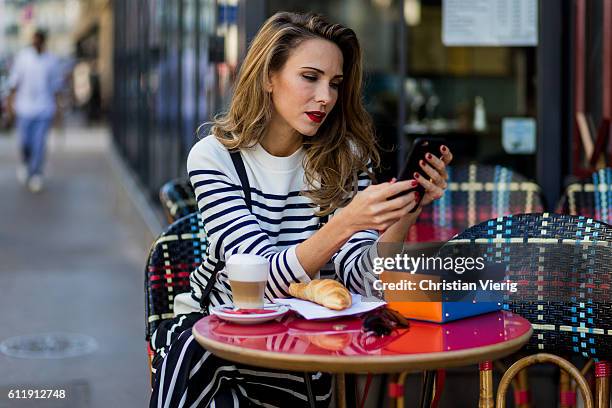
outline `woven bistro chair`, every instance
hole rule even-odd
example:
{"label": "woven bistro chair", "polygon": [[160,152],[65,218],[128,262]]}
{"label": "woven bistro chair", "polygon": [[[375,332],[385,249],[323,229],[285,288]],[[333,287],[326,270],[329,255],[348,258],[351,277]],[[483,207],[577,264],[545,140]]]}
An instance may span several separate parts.
{"label": "woven bistro chair", "polygon": [[608,223],[612,223],[612,168],[605,168],[593,173],[589,179],[582,180],[568,185],[557,207],[557,212],[560,213],[574,215],[581,215],[602,221]]}
{"label": "woven bistro chair", "polygon": [[[517,213],[525,213],[540,212],[544,210],[543,200],[540,186],[513,170],[502,166],[481,165],[473,163],[468,165],[449,166],[447,169],[449,177],[447,190],[442,198],[423,208],[416,225],[410,229],[406,238],[408,242],[439,241],[444,242],[471,226],[489,219]],[[528,396],[527,373],[522,372],[514,383],[516,395]],[[398,377],[397,385],[402,389],[406,376],[402,375]],[[437,385],[440,393],[445,384],[443,375]]]}
{"label": "woven bistro chair", "polygon": [[160,201],[168,222],[171,223],[187,215],[198,211],[196,198],[193,188],[189,182],[177,179],[166,182],[160,189],[159,194]]}
{"label": "woven bistro chair", "polygon": [[174,317],[173,305],[175,296],[190,290],[189,278],[191,271],[200,265],[207,246],[207,241],[201,217],[199,212],[195,212],[172,223],[165,232],[156,239],[150,250],[146,266],[144,284],[145,296],[146,339],[149,358],[149,368],[151,373],[151,365],[153,354],[149,342],[152,335],[163,320]]}
{"label": "woven bistro chair", "polygon": [[[612,223],[612,168],[604,168],[595,172],[588,178],[572,183],[566,187],[565,191],[557,206],[557,213],[575,215],[580,215],[602,221],[609,224]],[[562,371],[561,378],[562,387],[561,392],[562,407],[571,407],[575,406],[575,389],[571,390],[569,386],[569,379],[566,373]],[[587,364],[586,369],[591,365]]]}
{"label": "woven bistro chair", "polygon": [[419,231],[427,231],[427,226],[431,227],[435,232],[426,234],[435,238],[440,241],[445,241],[451,238],[454,234],[480,222],[493,218],[513,214],[539,212],[544,210],[543,201],[539,185],[530,181],[520,174],[506,167],[474,164],[448,167],[448,187],[443,197],[428,206],[424,207],[417,221],[418,225],[412,228],[408,235],[408,241],[416,242],[423,241],[419,236]]}
{"label": "woven bistro chair", "polygon": [[[596,395],[600,407],[608,407],[610,366],[609,362],[612,357],[612,304],[610,300],[610,287],[612,280],[612,226],[588,217],[545,213],[512,215],[490,220],[471,227],[447,243],[442,249],[449,248],[464,254],[475,250],[490,261],[504,263],[506,278],[519,283],[519,291],[504,296],[504,307],[528,319],[533,325],[534,333],[525,350],[539,353],[521,359],[512,365],[502,378],[497,396],[497,408],[505,407],[505,396],[509,383],[518,372],[530,365],[541,362],[556,363],[574,379],[580,388],[587,407],[593,406],[591,392],[585,379],[575,366],[554,354],[575,355],[595,359]],[[490,364],[481,367],[481,377],[491,377]],[[492,398],[482,405],[493,407]]]}

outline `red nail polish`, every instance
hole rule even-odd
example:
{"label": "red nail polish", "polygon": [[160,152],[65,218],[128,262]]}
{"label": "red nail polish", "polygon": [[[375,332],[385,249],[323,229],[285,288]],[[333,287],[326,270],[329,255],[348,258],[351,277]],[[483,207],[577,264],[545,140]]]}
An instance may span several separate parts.
{"label": "red nail polish", "polygon": [[447,147],[446,146],[442,146],[441,148],[443,152],[446,152],[447,151]]}
{"label": "red nail polish", "polygon": [[425,162],[422,160],[420,160],[419,163],[421,166],[424,166]]}
{"label": "red nail polish", "polygon": [[428,152],[426,156],[427,160],[431,160],[432,159],[432,155],[429,153]]}
{"label": "red nail polish", "polygon": [[415,180],[416,178],[417,180],[420,176],[420,174],[418,173],[414,173]]}
{"label": "red nail polish", "polygon": [[412,186],[415,187],[419,184],[418,183],[416,180],[413,180],[411,183]]}

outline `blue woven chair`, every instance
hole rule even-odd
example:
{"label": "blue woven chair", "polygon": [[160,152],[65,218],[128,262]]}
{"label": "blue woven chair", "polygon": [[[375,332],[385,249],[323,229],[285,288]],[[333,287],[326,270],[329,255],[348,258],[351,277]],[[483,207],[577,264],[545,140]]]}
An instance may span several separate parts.
{"label": "blue woven chair", "polygon": [[[507,278],[520,284],[518,292],[506,295],[504,307],[527,318],[533,324],[534,334],[526,349],[540,353],[548,351],[557,354],[573,354],[596,359],[597,395],[605,405],[609,387],[610,365],[608,361],[612,358],[612,307],[610,300],[610,290],[612,279],[612,226],[588,217],[544,213],[513,215],[490,220],[469,228],[449,242],[443,249],[466,252],[469,243],[490,261],[501,262],[505,265]],[[523,368],[537,362],[550,362],[558,364],[573,377],[580,386],[586,399],[590,398],[590,391],[584,378],[574,366],[565,360],[545,354],[537,354],[517,361],[504,375],[497,398],[498,407],[504,407],[506,390],[510,379]]]}
{"label": "blue woven chair", "polygon": [[593,173],[591,177],[568,185],[557,207],[557,212],[565,214],[577,215],[581,215],[608,223],[612,223],[612,168],[605,168]]}
{"label": "blue woven chair", "polygon": [[201,217],[198,211],[174,222],[155,241],[150,250],[145,271],[145,279],[144,283],[145,297],[146,337],[150,365],[153,353],[149,345],[149,341],[152,335],[163,320],[174,317],[173,305],[175,296],[190,290],[189,274],[200,265],[207,246],[207,241]]}
{"label": "blue woven chair", "polygon": [[162,207],[169,223],[171,223],[185,216],[198,211],[197,202],[193,188],[189,182],[176,179],[166,182],[160,189],[159,196]]}
{"label": "blue woven chair", "polygon": [[[418,231],[429,231],[423,226],[430,226],[435,232],[427,234],[443,242],[451,238],[455,232],[460,232],[469,227],[478,223],[489,219],[512,214],[539,212],[544,210],[543,201],[539,185],[530,181],[520,174],[506,167],[471,164],[470,165],[448,166],[448,188],[441,199],[434,201],[431,205],[424,207],[417,221],[418,225],[409,232],[407,240],[415,242],[427,240],[419,237]],[[436,230],[448,236],[436,234]]]}

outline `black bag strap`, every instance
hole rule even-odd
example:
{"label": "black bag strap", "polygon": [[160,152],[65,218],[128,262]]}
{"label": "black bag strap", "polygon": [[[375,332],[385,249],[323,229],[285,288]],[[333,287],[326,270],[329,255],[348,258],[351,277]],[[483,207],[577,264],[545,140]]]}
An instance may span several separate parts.
{"label": "black bag strap", "polygon": [[246,206],[252,213],[252,206],[250,190],[250,186],[244,163],[242,159],[241,155],[239,151],[229,153],[240,180],[245,197]]}
{"label": "black bag strap", "polygon": [[[244,195],[247,208],[252,212],[252,202],[250,193],[251,189],[243,160],[239,151],[234,151],[229,153],[239,177]],[[216,274],[225,267],[225,263],[219,259],[204,290],[201,295],[200,302],[200,306],[205,312],[208,309],[209,297],[216,281]]]}

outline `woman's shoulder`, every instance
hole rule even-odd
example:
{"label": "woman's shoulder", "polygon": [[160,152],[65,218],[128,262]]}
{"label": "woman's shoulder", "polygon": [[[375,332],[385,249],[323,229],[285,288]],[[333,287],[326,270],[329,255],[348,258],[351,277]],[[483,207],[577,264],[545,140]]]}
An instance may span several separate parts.
{"label": "woman's shoulder", "polygon": [[231,162],[228,151],[219,141],[214,135],[208,135],[197,142],[190,150],[187,160],[187,169],[189,173],[194,170],[211,169],[224,170]]}
{"label": "woman's shoulder", "polygon": [[210,135],[204,137],[194,144],[191,149],[190,154],[194,153],[198,154],[203,153],[203,154],[210,153],[216,153],[227,152],[227,150],[221,143],[214,135],[210,134]]}

